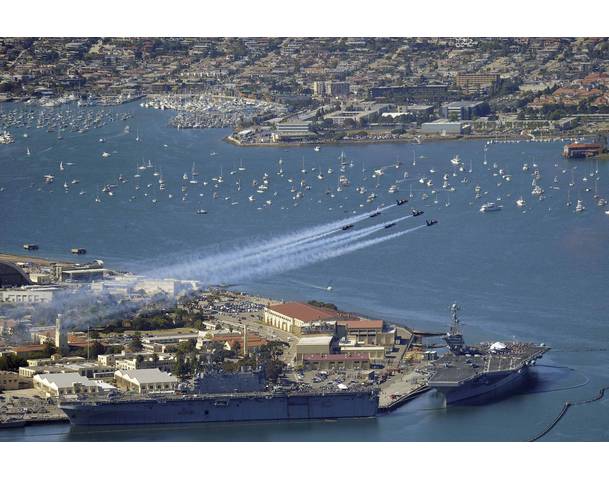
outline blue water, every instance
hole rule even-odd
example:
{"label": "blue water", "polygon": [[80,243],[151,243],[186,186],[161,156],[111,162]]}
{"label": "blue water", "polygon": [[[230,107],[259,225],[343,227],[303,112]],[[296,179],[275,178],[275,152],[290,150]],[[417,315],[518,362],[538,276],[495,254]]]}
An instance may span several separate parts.
{"label": "blue water", "polygon": [[[17,141],[0,149],[0,251],[22,253],[22,243],[40,243],[40,256],[71,259],[70,247],[85,247],[89,258],[103,258],[109,268],[143,271],[166,262],[167,255],[178,259],[196,252],[211,252],[339,219],[408,197],[411,183],[414,196],[407,206],[395,207],[376,219],[398,218],[414,206],[426,212],[374,237],[421,224],[424,218],[437,218],[440,224],[344,256],[240,285],[240,289],[283,299],[319,299],[336,303],[339,307],[422,329],[441,331],[446,327],[450,302],[461,303],[465,332],[469,341],[513,338],[547,343],[552,349],[537,368],[538,384],[534,390],[488,406],[438,409],[438,398],[429,393],[389,415],[370,420],[327,422],[142,428],[77,430],[61,425],[0,432],[0,439],[21,440],[466,440],[527,440],[551,421],[566,400],[588,398],[609,381],[607,310],[609,218],[593,199],[595,161],[567,161],[561,158],[562,142],[490,144],[484,167],[484,141],[449,141],[419,145],[395,144],[309,148],[239,148],[221,141],[227,130],[176,130],[165,126],[172,113],[141,109],[133,104],[110,109],[114,112],[132,112],[135,117],[83,133],[63,132],[64,140],[44,130],[11,128]],[[545,440],[608,440],[607,400],[573,408]],[[333,198],[325,194],[327,187],[336,190],[341,150],[354,165],[345,171],[352,184]],[[168,187],[161,193],[151,169],[141,172],[140,189],[135,191],[133,174],[144,159],[160,169]],[[295,207],[287,177],[300,182],[303,157],[310,189]],[[193,161],[207,187],[188,185],[188,196],[182,201],[182,174],[190,174]],[[530,195],[533,163],[537,163],[546,197],[543,202]],[[598,163],[598,195],[609,198],[609,163]],[[572,167],[576,184],[571,193],[573,204],[580,197],[588,209],[579,215],[565,205]],[[112,198],[100,191],[101,204],[94,201],[99,187],[116,182],[120,173],[130,181],[117,187]],[[265,171],[270,175],[269,192],[259,195],[251,185],[252,178],[260,180]],[[432,178],[437,198],[420,199],[423,191],[431,191],[416,180],[423,175]],[[480,204],[499,199],[504,206],[501,212],[480,214]],[[217,199],[212,198],[211,178],[221,174],[225,177]],[[467,170],[454,176],[450,160],[458,153]],[[405,170],[409,175],[396,195],[387,192],[390,183],[402,179]],[[448,195],[441,187],[445,171],[456,190]],[[501,167],[513,176],[509,183],[492,174]],[[386,166],[377,189],[372,170]],[[524,212],[513,203],[521,195],[528,201]],[[478,183],[486,194],[476,201],[473,188]],[[45,173],[57,176],[50,186],[41,180]],[[326,179],[318,180],[311,168],[322,168]],[[369,192],[360,196],[354,188],[362,183]],[[277,176],[279,158],[283,161],[284,178]],[[62,183],[80,180],[65,193]],[[379,196],[371,204],[365,201],[371,191]],[[60,172],[59,161],[75,163]],[[207,216],[194,214],[199,207],[208,210]],[[235,181],[240,176],[242,189],[236,192]],[[323,289],[331,280],[334,287],[331,293]],[[241,160],[247,171],[237,172]],[[524,161],[532,170],[522,172]],[[266,199],[272,199],[272,206],[263,206]],[[143,141],[135,142],[136,130]],[[112,154],[102,159],[103,150]]]}

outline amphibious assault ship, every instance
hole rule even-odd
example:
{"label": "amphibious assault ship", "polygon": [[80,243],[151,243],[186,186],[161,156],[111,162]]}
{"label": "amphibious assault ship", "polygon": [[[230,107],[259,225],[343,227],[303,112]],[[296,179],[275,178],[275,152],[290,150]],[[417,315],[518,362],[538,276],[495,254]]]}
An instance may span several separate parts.
{"label": "amphibious assault ship", "polygon": [[[244,373],[220,377],[212,375],[200,381],[192,392],[151,395],[117,394],[92,396],[61,400],[59,406],[67,415],[71,424],[81,426],[225,422],[248,421],[330,419],[377,416],[379,398],[377,389],[364,387],[342,391],[273,391],[261,390],[260,382]],[[220,388],[213,387],[222,384]]]}
{"label": "amphibious assault ship", "polygon": [[544,344],[537,345],[523,342],[503,342],[485,343],[469,346],[465,344],[457,315],[459,309],[458,305],[454,304],[450,307],[452,323],[448,332],[444,337],[450,351],[436,361],[436,369],[428,384],[444,395],[446,405],[461,403],[481,403],[505,397],[526,385],[529,370],[543,354],[549,350]]}

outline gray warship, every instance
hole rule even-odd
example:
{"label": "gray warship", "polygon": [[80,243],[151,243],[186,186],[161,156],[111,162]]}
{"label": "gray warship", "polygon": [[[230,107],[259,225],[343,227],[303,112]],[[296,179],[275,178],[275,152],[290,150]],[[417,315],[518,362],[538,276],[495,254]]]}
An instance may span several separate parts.
{"label": "gray warship", "polygon": [[446,405],[459,404],[478,404],[503,398],[521,389],[527,384],[530,369],[549,349],[543,343],[539,345],[522,342],[503,342],[485,343],[469,346],[465,344],[457,313],[460,309],[455,303],[450,307],[452,323],[444,339],[450,351],[435,362],[436,367],[428,385],[443,394]]}
{"label": "gray warship", "polygon": [[68,417],[72,425],[81,426],[127,425],[256,421],[285,420],[309,420],[369,417],[377,416],[379,397],[377,389],[366,387],[358,387],[343,391],[304,391],[298,390],[268,391],[265,384],[252,372],[225,375],[211,374],[196,380],[194,391],[152,395],[111,394],[62,399],[58,405]]}

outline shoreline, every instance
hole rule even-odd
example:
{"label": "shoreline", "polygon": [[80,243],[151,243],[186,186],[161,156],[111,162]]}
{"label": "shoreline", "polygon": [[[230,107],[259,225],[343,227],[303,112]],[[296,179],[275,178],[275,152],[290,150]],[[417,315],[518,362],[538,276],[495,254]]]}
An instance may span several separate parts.
{"label": "shoreline", "polygon": [[[298,142],[243,143],[236,139],[230,135],[221,139],[226,143],[239,147],[248,148],[266,147],[273,148],[302,148],[320,146],[360,145],[365,146],[371,145],[394,144],[407,143],[415,145],[450,141],[458,141],[493,140],[499,143],[515,141],[532,142],[543,142],[566,141],[572,139],[574,135],[558,135],[547,139],[539,140],[535,140],[527,136],[515,134],[513,135],[504,135],[500,137],[496,135],[466,135],[436,136],[424,138],[413,137],[405,138],[396,138],[380,140],[343,140],[310,142],[306,143]],[[609,153],[607,157],[609,160]]]}

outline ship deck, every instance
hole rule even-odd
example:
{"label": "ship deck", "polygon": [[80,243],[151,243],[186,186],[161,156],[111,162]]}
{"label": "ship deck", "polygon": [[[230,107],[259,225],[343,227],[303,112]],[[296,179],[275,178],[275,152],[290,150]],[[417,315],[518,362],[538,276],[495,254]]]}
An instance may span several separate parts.
{"label": "ship deck", "polygon": [[436,361],[436,371],[429,382],[429,387],[447,387],[456,386],[478,375],[506,372],[516,370],[536,359],[540,358],[549,348],[529,344],[519,344],[508,346],[508,351],[495,353],[483,352],[479,355],[456,355],[448,353]]}
{"label": "ship deck", "polygon": [[71,405],[94,405],[152,401],[157,402],[204,400],[237,399],[281,397],[302,396],[329,396],[363,394],[378,394],[378,390],[371,388],[366,388],[360,387],[342,391],[338,390],[290,391],[273,392],[269,391],[255,392],[239,392],[231,393],[183,394],[167,393],[143,395],[126,393],[113,397],[109,397],[105,395],[92,395],[82,396],[78,398],[69,398],[65,397],[60,400],[60,406]]}

